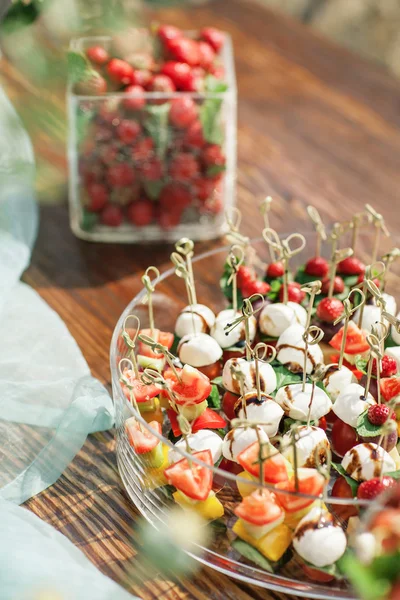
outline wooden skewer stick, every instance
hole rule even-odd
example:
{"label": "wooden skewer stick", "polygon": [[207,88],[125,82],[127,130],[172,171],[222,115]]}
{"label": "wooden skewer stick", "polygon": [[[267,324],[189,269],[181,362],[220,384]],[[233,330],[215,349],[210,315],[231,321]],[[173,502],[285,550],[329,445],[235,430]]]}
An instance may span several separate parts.
{"label": "wooden skewer stick", "polygon": [[[272,196],[267,196],[262,202],[260,206],[260,212],[263,217],[264,221],[264,229],[270,229],[269,213],[271,209],[272,201]],[[271,262],[275,262],[276,260],[275,249],[271,246],[269,246],[269,249]]]}
{"label": "wooden skewer stick", "polygon": [[[119,376],[120,381],[129,391],[130,399],[130,403],[135,409],[136,413],[140,415],[140,411],[138,405],[133,389],[132,381],[126,376],[125,371],[130,370],[134,372],[134,366],[131,360],[127,358],[123,358],[118,362],[118,367],[120,378]],[[143,431],[142,424],[138,421],[139,430]],[[124,369],[122,366],[123,362],[127,364],[127,367]]]}
{"label": "wooden skewer stick", "polygon": [[358,240],[359,229],[363,219],[365,213],[363,212],[359,212],[361,213],[356,213],[353,217],[351,221],[351,232],[352,230],[351,239],[351,246],[353,250],[353,253],[355,253]]}
{"label": "wooden skewer stick", "polygon": [[302,234],[296,233],[291,234],[285,239],[281,241],[275,230],[266,228],[262,233],[264,239],[267,243],[269,247],[271,247],[279,253],[282,258],[284,264],[283,287],[284,294],[283,295],[283,301],[286,305],[288,301],[288,287],[289,265],[289,260],[303,250],[306,244],[305,238]]}
{"label": "wooden skewer stick", "polygon": [[400,249],[396,247],[391,250],[391,251],[387,253],[382,257],[382,261],[385,266],[385,273],[383,278],[382,279],[381,289],[383,293],[385,290],[387,279],[388,274],[392,263],[400,257]]}
{"label": "wooden skewer stick", "polygon": [[317,234],[316,243],[316,257],[319,257],[321,253],[321,249],[322,241],[327,241],[327,236],[325,228],[319,213],[315,207],[310,204],[307,208],[307,212],[310,218],[314,225]]}
{"label": "wooden skewer stick", "polygon": [[[147,293],[143,300],[143,303],[148,303],[149,315],[149,321],[151,336],[155,335],[154,334],[154,330],[155,326],[154,322],[153,301],[153,294],[155,290],[155,285],[157,281],[160,276],[159,270],[153,266],[149,266],[146,270],[144,274],[141,279],[144,286],[145,286]],[[155,274],[156,278],[153,282],[148,274],[151,272]]]}
{"label": "wooden skewer stick", "polygon": [[[139,333],[140,329],[140,322],[139,318],[135,315],[128,315],[125,319],[123,324],[122,333],[122,337],[125,343],[129,349],[129,358],[132,363],[133,367],[133,371],[135,375],[135,378],[139,379],[139,371],[135,351],[135,343]],[[132,339],[127,328],[127,324],[130,318],[136,320],[136,330]]]}
{"label": "wooden skewer stick", "polygon": [[[249,321],[251,318],[253,316],[263,308],[264,302],[264,298],[261,294],[257,293],[243,300],[242,309],[242,315],[238,317],[231,323],[227,323],[224,329],[226,333],[230,333],[234,329],[242,323],[244,323],[245,330],[246,352],[246,360],[251,360],[251,354],[249,350],[251,346],[250,334]],[[261,299],[262,303],[256,310],[251,303],[257,299]]]}
{"label": "wooden skewer stick", "polygon": [[383,232],[386,237],[390,237],[390,234],[386,226],[382,215],[377,212],[371,205],[367,204],[366,203],[365,208],[367,212],[369,222],[374,224],[375,228],[375,237],[373,247],[371,263],[374,263],[377,259],[381,234]]}
{"label": "wooden skewer stick", "polygon": [[193,334],[197,331],[195,322],[194,313],[194,306],[197,302],[194,288],[192,282],[191,275],[187,267],[186,262],[182,256],[176,252],[171,253],[171,260],[175,267],[175,274],[179,277],[183,279],[185,283],[188,299],[188,303],[190,307],[191,311]]}
{"label": "wooden skewer stick", "polygon": [[308,350],[308,335],[311,322],[312,313],[316,294],[317,295],[321,293],[322,282],[319,280],[317,280],[305,285],[301,287],[302,290],[310,295],[308,307],[306,324],[305,329],[305,337],[303,337],[305,344],[304,360],[303,377],[303,381],[302,390],[304,393],[306,381],[307,376],[306,369]]}
{"label": "wooden skewer stick", "polygon": [[193,249],[194,249],[194,245],[193,241],[188,238],[181,238],[175,245],[176,251],[186,259],[186,265],[190,280],[191,288],[192,288],[193,304],[197,304],[197,298],[195,284],[193,269],[192,260],[194,254]]}
{"label": "wooden skewer stick", "polygon": [[268,345],[264,343],[260,342],[254,348],[248,347],[251,355],[252,360],[254,360],[255,368],[257,397],[260,402],[261,400],[261,387],[259,367],[259,362],[268,363],[272,362],[275,360],[277,352],[275,347]]}
{"label": "wooden skewer stick", "polygon": [[[353,288],[349,293],[347,298],[343,301],[344,309],[344,313],[334,321],[333,325],[337,325],[339,323],[344,319],[343,334],[340,352],[338,365],[338,369],[341,369],[343,365],[344,356],[346,344],[348,325],[351,317],[357,309],[361,307],[365,301],[365,297],[364,292],[360,289]],[[360,294],[360,299],[358,303],[352,306],[351,296],[355,294]]]}
{"label": "wooden skewer stick", "polygon": [[380,377],[381,363],[384,353],[382,350],[382,340],[381,336],[382,332],[377,329],[374,325],[371,329],[371,333],[367,335],[366,340],[369,345],[371,350],[368,365],[364,396],[367,398],[369,391],[372,373],[373,362],[375,358],[377,369],[376,368],[377,377],[377,401],[379,405],[381,403],[380,390]]}
{"label": "wooden skewer stick", "polygon": [[243,264],[244,260],[244,252],[242,247],[238,245],[233,245],[230,250],[227,260],[227,262],[231,269],[231,274],[227,281],[228,286],[232,283],[232,303],[234,312],[236,313],[238,309],[237,288],[237,275],[239,267]]}
{"label": "wooden skewer stick", "polygon": [[[365,271],[364,278],[360,288],[363,292],[366,299],[367,295],[367,290],[368,286],[367,281],[372,281],[374,277],[380,278],[385,276],[385,267],[384,263],[379,261],[367,266]],[[362,324],[364,311],[365,302],[360,306],[360,310],[358,320],[358,324],[359,328],[362,328]],[[378,289],[374,284],[372,289],[376,290]],[[379,295],[380,295],[379,289],[377,293]],[[376,294],[374,290],[373,294]],[[379,268],[381,269],[379,272]]]}
{"label": "wooden skewer stick", "polygon": [[151,337],[145,334],[141,334],[137,337],[140,341],[148,346],[157,354],[164,355],[167,363],[173,372],[178,381],[181,382],[181,378],[175,366],[174,361],[174,354],[170,353],[167,347],[157,342]]}

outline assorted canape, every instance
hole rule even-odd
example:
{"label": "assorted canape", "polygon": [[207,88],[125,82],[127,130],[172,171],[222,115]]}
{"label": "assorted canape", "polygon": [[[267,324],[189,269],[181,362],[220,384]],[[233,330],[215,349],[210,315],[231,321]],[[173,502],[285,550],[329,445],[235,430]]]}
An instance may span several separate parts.
{"label": "assorted canape", "polygon": [[[294,552],[308,578],[324,582],[338,576],[340,560],[346,552],[348,520],[357,516],[366,500],[372,499],[400,475],[400,457],[397,449],[400,415],[400,322],[396,316],[396,301],[385,290],[387,267],[400,252],[393,251],[376,264],[376,245],[371,266],[364,266],[354,254],[360,218],[358,214],[347,227],[352,233],[352,248],[338,248],[346,226],[336,224],[331,235],[331,260],[320,257],[322,241],[328,238],[318,214],[311,207],[309,213],[317,229],[317,253],[295,272],[290,271],[290,259],[304,249],[305,238],[296,233],[281,241],[267,222],[263,233],[272,261],[265,267],[238,228],[230,223],[232,244],[221,280],[222,291],[231,304],[218,313],[197,301],[192,262],[193,243],[187,239],[179,241],[171,257],[176,275],[185,281],[188,303],[178,315],[173,333],[156,329],[151,301],[155,283],[144,277],[149,309],[149,328],[141,329],[137,317],[135,329],[128,329],[125,321],[122,337],[129,350],[120,365],[122,388],[128,401],[150,425],[145,426],[133,415],[124,423],[129,443],[142,460],[145,487],[170,487],[174,501],[185,510],[194,510],[209,521],[224,516],[224,504],[218,496],[225,483],[218,468],[236,475],[237,490],[242,499],[233,510],[238,519],[231,528],[234,535],[278,568],[283,558]],[[369,205],[366,211],[378,231],[382,219]],[[334,498],[347,498],[350,504],[335,504]],[[161,431],[173,445],[168,448],[162,441]]]}

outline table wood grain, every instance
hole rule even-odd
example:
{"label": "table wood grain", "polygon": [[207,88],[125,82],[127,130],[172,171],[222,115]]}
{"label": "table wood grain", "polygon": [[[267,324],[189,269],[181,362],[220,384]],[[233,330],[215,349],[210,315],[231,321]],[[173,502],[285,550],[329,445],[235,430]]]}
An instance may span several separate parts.
{"label": "table wood grain", "polygon": [[[243,213],[243,232],[251,236],[259,233],[258,203],[266,194],[273,195],[272,226],[281,231],[308,229],[305,208],[311,202],[327,222],[348,218],[368,202],[384,213],[392,231],[399,230],[400,114],[400,84],[381,68],[338,48],[290,19],[272,13],[258,4],[237,0],[220,0],[195,9],[164,9],[146,16],[188,28],[212,24],[230,32],[234,42],[239,94],[238,149],[238,203]],[[149,578],[138,559],[140,548],[132,531],[138,516],[123,490],[116,467],[115,446],[112,432],[90,435],[82,449],[55,485],[26,503],[27,507],[69,537],[103,572],[145,599],[270,599],[284,596],[248,586],[207,569],[202,569],[192,580],[175,583],[159,577]],[[139,289],[142,272],[151,263],[163,270],[168,266],[169,247],[155,245],[143,252],[140,247],[85,243],[75,238],[69,229],[65,197],[60,195],[60,202],[42,207],[40,229],[31,265],[23,277],[63,318],[82,350],[95,376],[109,385],[109,345],[114,325],[123,309]],[[60,98],[46,97],[46,90],[34,90],[19,74],[16,66],[3,61],[1,69],[6,90],[12,99],[23,101],[27,94],[60,108]],[[55,140],[50,146],[40,139],[35,140],[36,151],[61,169],[66,183],[64,150]],[[216,241],[197,245],[197,252],[217,246]],[[134,584],[130,582],[132,572],[136,575]]]}

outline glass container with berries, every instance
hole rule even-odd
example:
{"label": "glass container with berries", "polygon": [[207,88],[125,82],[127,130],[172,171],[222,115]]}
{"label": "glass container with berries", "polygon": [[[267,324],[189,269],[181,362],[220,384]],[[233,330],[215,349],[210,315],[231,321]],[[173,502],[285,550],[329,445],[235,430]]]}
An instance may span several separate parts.
{"label": "glass container with berries", "polygon": [[68,88],[70,185],[69,190],[71,228],[82,239],[105,242],[129,242],[174,241],[185,235],[197,240],[217,237],[225,232],[225,213],[234,205],[236,158],[236,89],[231,41],[226,34],[214,28],[206,28],[198,32],[184,32],[172,26],[163,25],[147,30],[136,29],[113,37],[78,38],[72,41],[68,57],[69,84]]}

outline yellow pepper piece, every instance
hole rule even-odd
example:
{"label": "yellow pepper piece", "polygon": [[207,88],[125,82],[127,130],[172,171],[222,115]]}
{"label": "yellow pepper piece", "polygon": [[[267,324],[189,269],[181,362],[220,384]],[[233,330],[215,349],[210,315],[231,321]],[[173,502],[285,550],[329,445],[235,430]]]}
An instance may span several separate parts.
{"label": "yellow pepper piece", "polygon": [[237,484],[238,490],[240,494],[243,498],[250,495],[254,491],[258,488],[253,482],[259,481],[249,473],[244,471],[240,473],[239,472],[238,477],[245,479],[249,482],[247,483],[243,483],[237,480]]}
{"label": "yellow pepper piece", "polygon": [[144,480],[144,487],[147,489],[152,490],[167,484],[166,478],[164,474],[164,470],[169,466],[168,454],[169,448],[163,443],[163,463],[157,468],[148,468],[145,475]]}
{"label": "yellow pepper piece", "polygon": [[[309,513],[311,509],[317,506],[320,508],[321,504],[320,500],[315,500],[313,503],[302,509],[296,512],[292,513],[285,513],[285,517],[284,522],[288,527],[294,530],[297,526],[300,521],[305,515]],[[322,503],[322,508],[327,510],[325,505],[326,504]]]}
{"label": "yellow pepper piece", "polygon": [[292,540],[292,532],[285,524],[281,524],[270,531],[260,539],[256,539],[248,533],[242,520],[238,519],[232,529],[235,534],[242,539],[253,546],[269,560],[274,562],[280,559],[290,545]]}
{"label": "yellow pepper piece", "polygon": [[174,500],[185,510],[192,510],[205,519],[211,521],[219,518],[224,515],[224,509],[222,504],[212,491],[206,501],[191,501],[185,497],[186,496],[179,491],[173,493]]}

